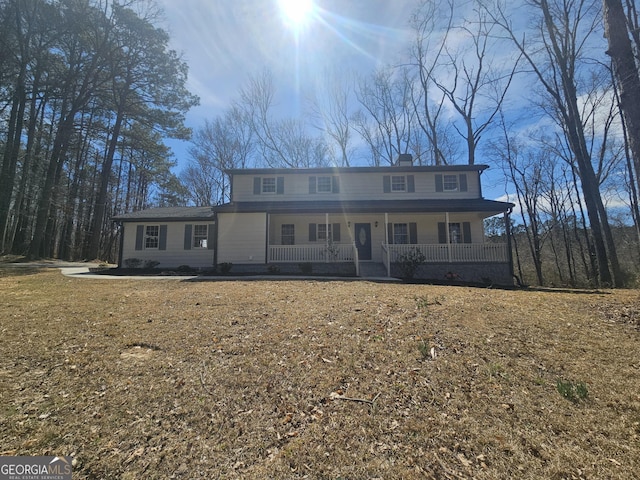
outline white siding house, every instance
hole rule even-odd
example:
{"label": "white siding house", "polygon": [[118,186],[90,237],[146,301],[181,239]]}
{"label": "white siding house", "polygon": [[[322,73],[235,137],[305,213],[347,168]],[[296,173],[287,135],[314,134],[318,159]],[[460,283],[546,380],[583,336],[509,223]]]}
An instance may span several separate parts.
{"label": "white siding house", "polygon": [[[481,174],[488,167],[483,165],[413,166],[409,155],[402,155],[397,165],[386,167],[312,168],[306,169],[231,169],[231,202],[210,208],[154,209],[116,217],[124,228],[121,257],[123,262],[130,258],[158,260],[163,268],[184,265],[201,268],[213,268],[222,263],[232,264],[235,272],[298,271],[301,264],[311,264],[315,272],[350,272],[356,275],[373,275],[400,276],[403,257],[418,252],[425,258],[416,276],[438,280],[454,278],[472,282],[512,283],[512,268],[509,244],[485,243],[483,219],[499,214],[504,216],[506,224],[513,204],[489,200],[482,198]],[[205,229],[202,225],[207,225],[206,246],[195,247],[189,232],[197,228],[201,236]],[[147,227],[158,240],[145,238]]]}

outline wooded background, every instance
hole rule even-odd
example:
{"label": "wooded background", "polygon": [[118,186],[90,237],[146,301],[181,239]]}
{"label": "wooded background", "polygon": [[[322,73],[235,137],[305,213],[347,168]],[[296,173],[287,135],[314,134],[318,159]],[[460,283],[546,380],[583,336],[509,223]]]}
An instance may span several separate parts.
{"label": "wooded background", "polygon": [[[169,34],[160,27],[162,15],[152,2],[133,0],[123,3],[94,0],[0,0],[0,254],[69,259],[117,259],[118,227],[111,221],[114,215],[153,206],[216,205],[229,200],[227,169],[260,166],[280,167],[388,165],[401,153],[411,153],[418,165],[487,163],[500,172],[505,198],[517,204],[514,220],[516,269],[523,282],[575,286],[632,286],[640,266],[640,219],[638,200],[640,161],[640,26],[634,0],[554,0],[438,2],[418,1],[408,24],[414,40],[398,62],[364,76],[326,73],[320,88],[310,93],[305,117],[290,117],[278,109],[278,89],[268,69],[248,78],[227,110],[189,132],[183,118],[199,99],[187,90],[187,63],[169,47]],[[165,142],[168,138],[192,139],[191,147],[180,168]],[[500,239],[505,227],[492,219],[487,223],[489,240]]]}

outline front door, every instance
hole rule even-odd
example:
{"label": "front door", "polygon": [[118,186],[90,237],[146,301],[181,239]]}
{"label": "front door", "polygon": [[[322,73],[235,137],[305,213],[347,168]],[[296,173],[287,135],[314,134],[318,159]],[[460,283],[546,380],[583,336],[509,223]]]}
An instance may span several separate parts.
{"label": "front door", "polygon": [[371,223],[355,223],[355,241],[358,253],[359,260],[371,260],[372,258]]}

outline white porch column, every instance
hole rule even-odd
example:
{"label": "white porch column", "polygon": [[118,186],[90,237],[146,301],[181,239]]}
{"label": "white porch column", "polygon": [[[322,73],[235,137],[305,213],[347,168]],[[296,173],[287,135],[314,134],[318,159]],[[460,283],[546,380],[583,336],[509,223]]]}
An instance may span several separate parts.
{"label": "white porch column", "polygon": [[385,221],[385,244],[387,245],[389,244],[388,231],[389,233],[388,224],[388,214],[386,211],[384,215]]}
{"label": "white porch column", "polygon": [[448,260],[450,264],[452,261],[451,244],[450,233],[450,229],[449,224],[450,220],[449,216],[449,212],[445,212],[445,230],[447,246]]}
{"label": "white porch column", "polygon": [[[327,251],[328,253],[329,241],[329,214],[325,212],[325,243]],[[328,255],[325,255],[325,263],[328,263],[329,261]],[[333,236],[333,231],[332,234]]]}
{"label": "white porch column", "polygon": [[389,242],[388,233],[389,235],[388,223],[389,221],[387,212],[385,212],[384,217],[384,232],[385,238],[386,258],[386,262],[387,277],[391,277],[390,263],[391,265],[390,258],[391,253],[389,247]]}
{"label": "white porch column", "polygon": [[270,253],[270,234],[271,214],[267,212],[266,217],[266,224],[265,247],[265,259],[266,259],[265,263],[269,263],[271,262]]}

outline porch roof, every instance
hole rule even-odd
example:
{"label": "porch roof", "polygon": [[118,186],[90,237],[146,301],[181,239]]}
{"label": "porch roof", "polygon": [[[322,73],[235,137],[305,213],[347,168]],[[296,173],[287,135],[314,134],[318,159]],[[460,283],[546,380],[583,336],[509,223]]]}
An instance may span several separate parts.
{"label": "porch roof", "polygon": [[214,210],[210,207],[161,207],[146,209],[115,216],[113,218],[114,221],[175,221],[179,220],[196,221],[198,220],[207,221],[214,219]]}
{"label": "porch roof", "polygon": [[457,212],[479,212],[492,214],[503,213],[514,207],[512,203],[481,199],[450,199],[446,200],[395,200],[331,201],[313,202],[279,201],[241,202],[229,203],[213,207],[216,212],[223,213],[237,213],[264,212],[274,214],[344,213],[434,213]]}

